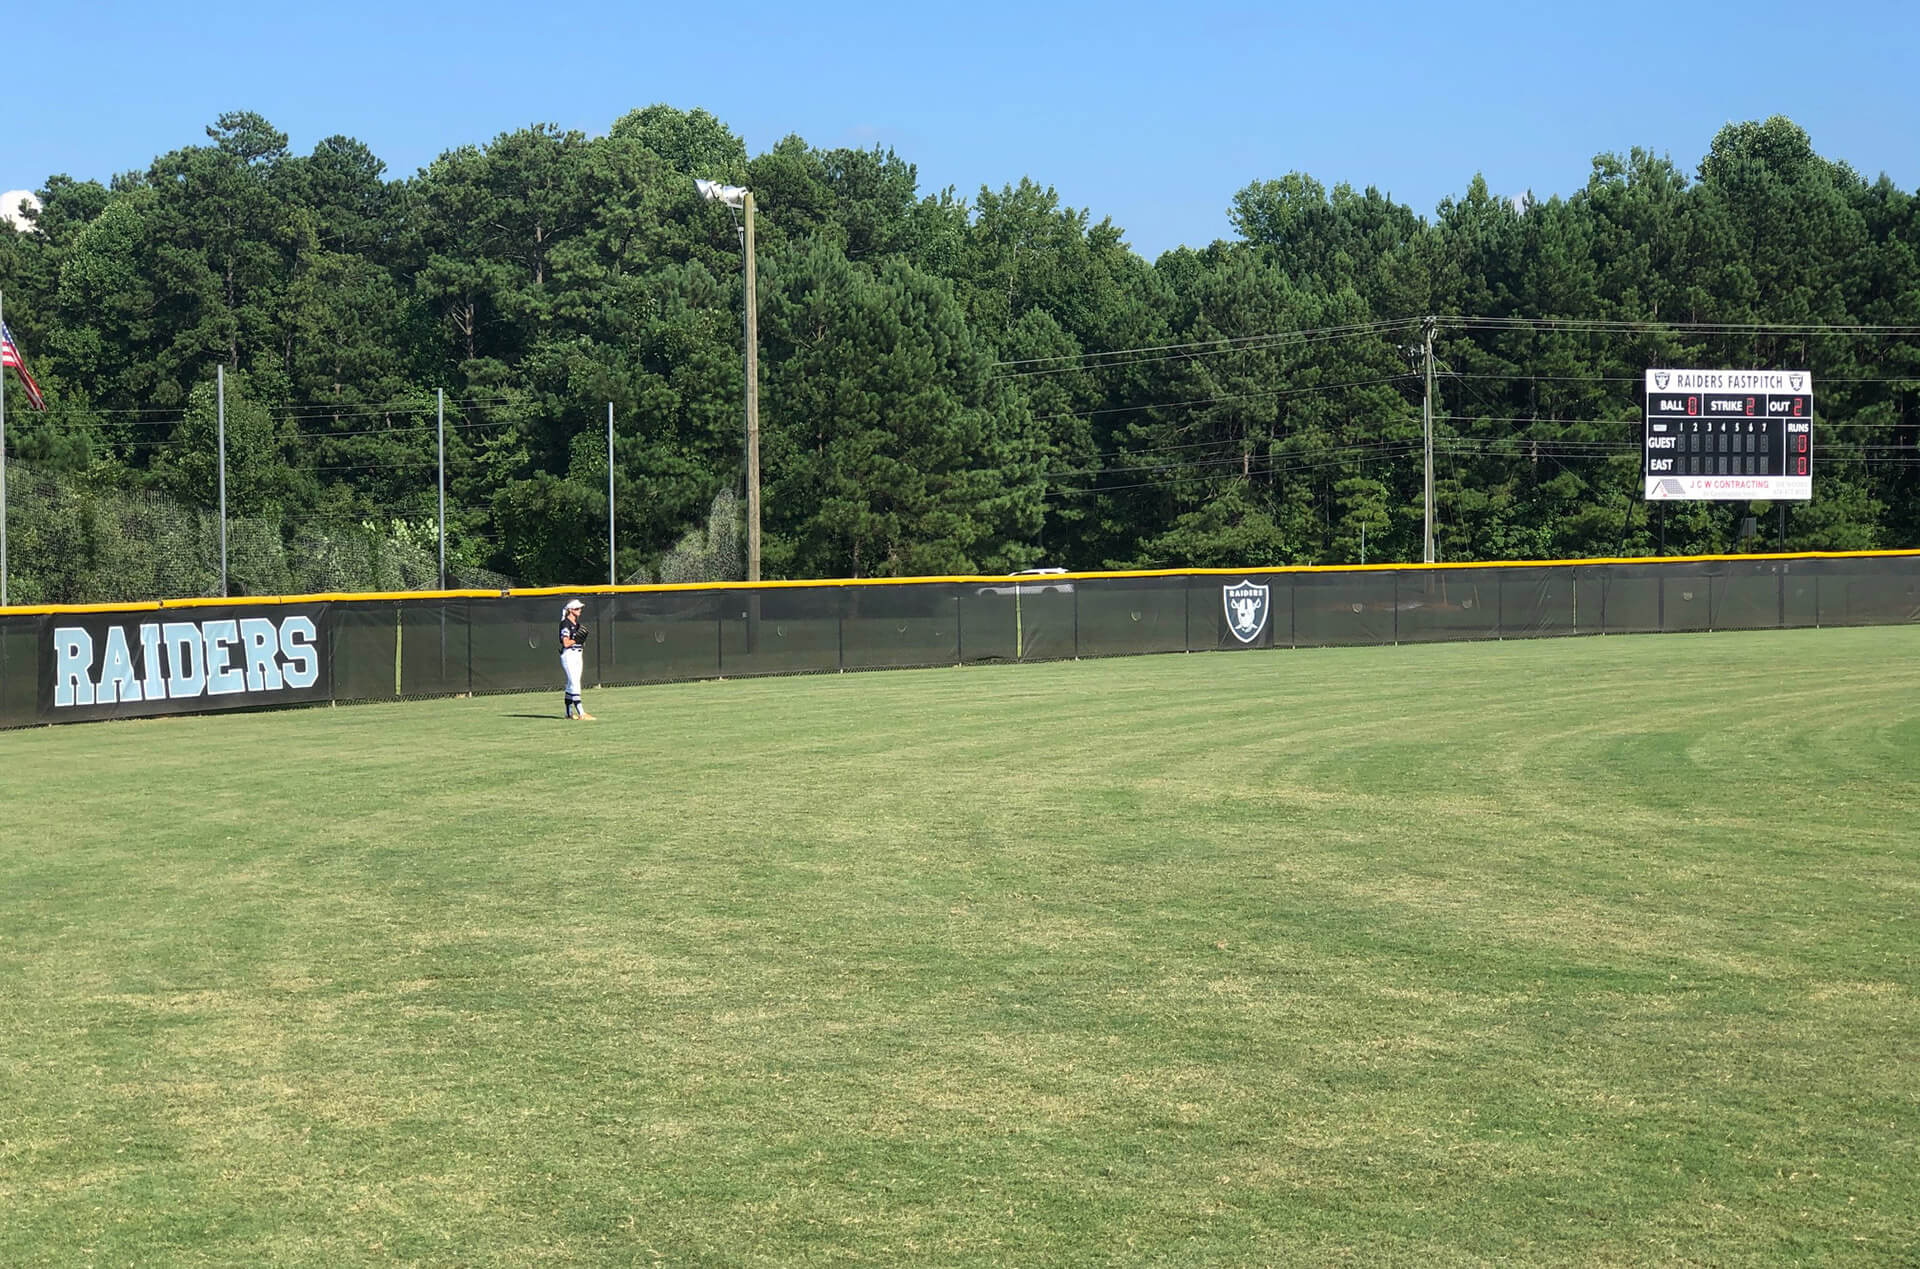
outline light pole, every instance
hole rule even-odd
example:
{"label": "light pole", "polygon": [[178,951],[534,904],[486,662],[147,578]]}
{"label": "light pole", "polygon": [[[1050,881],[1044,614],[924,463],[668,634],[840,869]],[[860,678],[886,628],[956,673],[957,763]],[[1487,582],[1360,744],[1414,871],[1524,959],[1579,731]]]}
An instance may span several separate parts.
{"label": "light pole", "polygon": [[747,581],[752,583],[760,581],[761,537],[757,352],[757,299],[754,226],[754,201],[751,191],[744,187],[697,179],[694,184],[703,198],[723,203],[743,213],[742,239],[744,251],[744,346],[747,512]]}
{"label": "light pole", "polygon": [[1434,534],[1435,504],[1433,464],[1433,407],[1432,402],[1434,387],[1433,360],[1433,346],[1436,318],[1428,315],[1423,321],[1423,344],[1425,368],[1425,390],[1423,398],[1423,440],[1424,462],[1423,493],[1424,515],[1423,546],[1423,563],[1435,563],[1435,538]]}

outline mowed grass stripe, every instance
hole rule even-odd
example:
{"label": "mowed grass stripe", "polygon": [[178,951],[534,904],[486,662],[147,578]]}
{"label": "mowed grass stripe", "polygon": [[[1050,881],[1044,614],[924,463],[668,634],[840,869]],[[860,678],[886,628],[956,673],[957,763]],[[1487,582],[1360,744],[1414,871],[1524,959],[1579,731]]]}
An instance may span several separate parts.
{"label": "mowed grass stripe", "polygon": [[1190,656],[689,684],[591,692],[598,723],[565,724],[550,694],[0,732],[0,1022],[0,1262],[12,1263],[1327,1263],[1892,1263],[1910,1255],[1920,1097],[1913,1075],[1920,804],[1920,629],[1689,635]]}

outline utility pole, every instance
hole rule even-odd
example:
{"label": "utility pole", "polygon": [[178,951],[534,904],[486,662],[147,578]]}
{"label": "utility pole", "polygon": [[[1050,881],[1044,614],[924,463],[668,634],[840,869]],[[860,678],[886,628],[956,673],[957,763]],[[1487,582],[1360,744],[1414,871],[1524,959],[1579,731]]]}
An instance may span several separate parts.
{"label": "utility pole", "polygon": [[759,414],[757,334],[757,272],[755,260],[755,201],[748,188],[697,178],[694,185],[702,198],[723,203],[743,214],[743,223],[737,226],[743,245],[744,281],[744,391],[746,438],[747,530],[747,582],[760,581],[761,536],[760,531]]}
{"label": "utility pole", "polygon": [[1423,562],[1430,564],[1435,562],[1435,513],[1433,455],[1433,403],[1434,381],[1433,341],[1436,318],[1428,315],[1423,321],[1425,377],[1425,391],[1423,399],[1424,471],[1424,513]]}
{"label": "utility pole", "polygon": [[754,198],[749,190],[744,195],[745,317],[745,395],[747,483],[747,581],[757,583],[761,577],[761,502],[759,448],[759,403],[757,361],[757,286],[755,256]]}

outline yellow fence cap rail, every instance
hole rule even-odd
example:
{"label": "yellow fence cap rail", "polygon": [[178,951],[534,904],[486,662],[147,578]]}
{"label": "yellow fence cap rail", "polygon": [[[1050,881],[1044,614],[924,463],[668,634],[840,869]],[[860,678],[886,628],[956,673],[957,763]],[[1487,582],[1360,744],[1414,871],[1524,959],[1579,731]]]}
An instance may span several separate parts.
{"label": "yellow fence cap rail", "polygon": [[1066,571],[1058,573],[964,574],[880,578],[845,578],[609,585],[604,583],[564,586],[384,592],[323,592],[306,594],[168,598],[111,603],[18,605],[0,608],[0,615],[44,615],[160,611],[200,608],[385,601],[412,604],[471,599],[524,599],[719,590],[774,590],[827,587],[881,587],[926,584],[1030,584],[1037,588],[1063,581],[1191,576],[1406,572],[1652,565],[1729,562],[1774,563],[1793,560],[1920,557],[1920,549],[1671,556],[1584,557],[1575,559],[1307,565],[1249,565],[1230,568],[1193,567],[1106,571]]}

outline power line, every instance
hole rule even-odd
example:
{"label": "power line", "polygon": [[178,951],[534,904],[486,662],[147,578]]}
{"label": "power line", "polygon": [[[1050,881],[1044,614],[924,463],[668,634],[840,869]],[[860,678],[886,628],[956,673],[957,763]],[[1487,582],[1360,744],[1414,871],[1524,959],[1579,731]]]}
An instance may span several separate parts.
{"label": "power line", "polygon": [[[1098,467],[1067,469],[1046,473],[1045,478],[1050,481],[1070,477],[1083,477],[1143,471],[1190,470],[1211,466],[1240,463],[1255,458],[1263,462],[1287,456],[1285,451],[1264,450],[1257,453],[1244,449],[1240,441],[1229,438],[1203,443],[1210,446],[1233,448],[1233,452],[1216,456],[1186,459],[1176,462],[1151,462],[1123,463]],[[1361,442],[1315,449],[1300,456],[1314,458],[1355,453],[1408,444],[1421,444],[1417,439]],[[1111,457],[1125,459],[1141,458],[1150,451],[1118,453]]]}
{"label": "power line", "polygon": [[[1381,318],[1370,322],[1198,341],[1178,342],[993,362],[992,369],[1013,371],[997,377],[1016,378],[1138,364],[1142,362],[1200,357],[1300,343],[1312,343],[1408,329],[1420,318]],[[1652,321],[1632,319],[1547,318],[1453,315],[1438,318],[1441,325],[1463,329],[1524,329],[1552,333],[1661,333],[1885,336],[1910,338],[1920,335],[1920,326],[1889,326],[1866,324],[1815,324]],[[1900,382],[1908,376],[1883,379],[1836,379],[1832,382]],[[1616,375],[1603,381],[1638,381]],[[1016,367],[1048,367],[1053,369],[1022,371]],[[1536,376],[1541,380],[1577,377]]]}
{"label": "power line", "polygon": [[[337,414],[341,417],[376,416],[382,414],[430,413],[436,406],[430,396],[424,404],[412,398],[386,402],[353,402],[351,410],[341,410],[337,407],[315,404],[267,408],[269,415],[276,418],[325,417]],[[179,417],[186,411],[186,405],[159,407],[86,407],[81,413],[111,418],[125,415],[164,414]],[[447,399],[448,406],[467,405],[481,407],[511,403],[517,399],[511,394],[490,394]]]}
{"label": "power line", "polygon": [[1035,417],[1035,422],[1048,422],[1066,418],[1091,418],[1109,414],[1151,410],[1167,410],[1199,407],[1236,401],[1289,397],[1397,382],[1412,377],[1411,371],[1391,375],[1332,384],[1308,386],[1259,392],[1219,395],[1178,401],[1158,402],[1101,408],[1082,412],[1065,412]]}
{"label": "power line", "polygon": [[[1298,332],[1282,332],[1230,341],[1216,341],[1207,345],[1171,345],[1124,350],[1127,354],[1156,353],[1160,355],[1127,355],[1124,360],[1095,361],[1096,358],[1122,356],[1120,352],[1081,354],[1078,359],[1088,364],[1068,364],[1046,369],[1016,371],[995,376],[1003,380],[1041,377],[1074,372],[1119,368],[1170,360],[1192,360],[1241,352],[1254,352],[1299,345],[1310,345],[1403,329],[1404,323],[1374,323],[1366,327],[1336,328]],[[1064,360],[1074,355],[1064,355],[1050,360]]]}
{"label": "power line", "polygon": [[1236,337],[1223,337],[1213,340],[1160,344],[990,363],[994,369],[1045,364],[1066,361],[1078,362],[1148,353],[1163,353],[1175,355],[1192,355],[1203,350],[1238,351],[1244,345],[1322,336],[1337,337],[1407,326],[1407,321],[1399,319],[1384,319],[1338,326],[1272,332]]}
{"label": "power line", "polygon": [[1289,461],[1286,456],[1265,456],[1242,471],[1230,471],[1210,474],[1184,469],[1173,472],[1163,479],[1079,489],[1057,489],[1044,496],[1045,501],[1055,501],[1063,497],[1105,494],[1135,489],[1161,487],[1178,484],[1207,483],[1278,473],[1306,472],[1358,465],[1419,451],[1423,443],[1418,439],[1398,442],[1382,442],[1367,446],[1353,448],[1357,451],[1337,458],[1323,458],[1316,454],[1311,461]]}
{"label": "power line", "polygon": [[1920,326],[1889,326],[1864,324],[1683,322],[1619,319],[1551,318],[1531,318],[1515,316],[1477,316],[1455,315],[1440,317],[1442,323],[1468,329],[1494,328],[1587,333],[1658,333],[1688,332],[1709,334],[1836,335],[1864,335],[1909,338],[1920,336]]}

